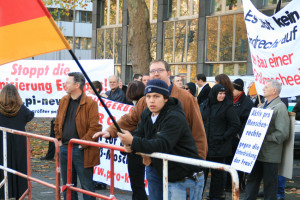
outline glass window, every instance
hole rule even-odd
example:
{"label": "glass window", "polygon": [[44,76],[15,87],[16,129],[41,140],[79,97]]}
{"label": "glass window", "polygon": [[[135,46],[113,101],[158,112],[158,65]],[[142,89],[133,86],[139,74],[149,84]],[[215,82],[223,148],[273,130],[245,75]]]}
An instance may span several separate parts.
{"label": "glass window", "polygon": [[97,32],[97,59],[104,59],[104,29],[98,29]]}
{"label": "glass window", "polygon": [[187,47],[187,61],[190,62],[196,62],[197,60],[197,47],[198,25],[198,19],[193,19],[195,20],[188,20],[188,37],[187,42],[188,40]]}
{"label": "glass window", "polygon": [[208,76],[215,76],[219,74],[220,66],[220,64],[210,64],[208,65],[209,73],[208,71]]}
{"label": "glass window", "polygon": [[86,50],[88,45],[87,42],[87,38],[80,38],[80,49]]}
{"label": "glass window", "polygon": [[104,8],[104,16],[103,14],[104,20],[103,25],[106,26],[107,25],[107,21],[108,7],[108,1],[104,1],[104,5],[105,3]]}
{"label": "glass window", "polygon": [[197,74],[196,65],[190,65],[191,69],[190,72],[191,70],[190,76],[190,78],[189,82],[191,82],[195,83],[195,78]]}
{"label": "glass window", "polygon": [[183,84],[187,84],[186,83],[190,81],[188,80],[187,79],[187,66],[185,65],[177,65],[178,70],[177,68],[178,73],[175,75],[178,75],[182,77]]}
{"label": "glass window", "polygon": [[165,25],[164,44],[164,60],[170,63],[173,62],[173,37],[174,23],[172,22],[168,22],[163,25]]}
{"label": "glass window", "polygon": [[105,47],[105,59],[113,59],[113,30],[111,27],[110,29],[106,29],[106,34],[105,38],[106,42]]}
{"label": "glass window", "polygon": [[121,40],[122,36],[122,28],[116,28],[115,31],[116,35],[115,33],[115,49],[114,62],[117,64],[121,64],[121,58],[122,42]]}
{"label": "glass window", "polygon": [[152,37],[151,35],[150,51],[152,59],[156,59],[156,51],[157,39],[156,35],[157,37],[157,24],[152,24],[150,25],[151,27],[151,33]]}
{"label": "glass window", "polygon": [[238,73],[238,75],[246,75],[246,68],[247,64],[245,63],[241,64],[239,64]]}
{"label": "glass window", "polygon": [[92,39],[91,38],[87,38],[87,49],[90,50],[92,45]]}
{"label": "glass window", "polygon": [[110,25],[115,25],[116,23],[116,19],[117,5],[116,0],[110,0]]}
{"label": "glass window", "polygon": [[157,11],[158,7],[157,9],[158,3],[158,1],[157,0],[153,0],[153,11],[152,20],[157,20]]}
{"label": "glass window", "polygon": [[180,16],[188,16],[189,14],[188,9],[189,11],[189,5],[190,1],[189,3],[190,0],[180,0]]}
{"label": "glass window", "polygon": [[66,37],[65,37],[68,42],[69,43],[71,48],[73,48],[73,37],[68,36]]}
{"label": "glass window", "polygon": [[246,28],[244,20],[244,16],[243,14],[239,14],[237,15],[236,16],[236,24],[235,49],[235,61],[245,61],[247,60],[247,56],[248,44]]}
{"label": "glass window", "polygon": [[169,3],[170,3],[169,8],[172,8],[170,10],[172,11],[168,13],[171,13],[171,17],[174,18],[177,16],[177,0],[170,0]]}
{"label": "glass window", "polygon": [[231,75],[235,75],[234,72],[234,64],[223,64],[223,73],[229,76]]}
{"label": "glass window", "polygon": [[207,28],[206,45],[206,61],[217,61],[217,52],[218,34],[218,17],[209,17],[211,18],[207,18]]}
{"label": "glass window", "polygon": [[119,24],[122,24],[122,15],[123,11],[122,13],[123,9],[123,0],[119,0]]}
{"label": "glass window", "polygon": [[75,39],[75,49],[80,49],[80,39],[81,38],[77,37]]}
{"label": "glass window", "polygon": [[214,10],[211,12],[218,12],[222,11],[222,0],[212,0],[211,3],[212,3],[211,8]]}
{"label": "glass window", "polygon": [[226,0],[226,8],[227,12],[229,10],[236,10],[237,8],[237,0]]}
{"label": "glass window", "polygon": [[178,21],[176,22],[175,23],[175,56],[175,62],[181,62],[185,61],[185,44],[186,40],[185,36],[186,32],[186,21]]}
{"label": "glass window", "polygon": [[86,22],[88,23],[92,23],[92,12],[88,11],[90,12],[87,12]]}
{"label": "glass window", "polygon": [[232,50],[233,32],[233,15],[229,15],[225,16],[221,16],[221,20],[220,37],[220,42],[219,57],[220,61],[231,61],[232,59]]}
{"label": "glass window", "polygon": [[59,17],[60,17],[59,19],[60,21],[64,21],[71,22],[73,19],[73,10],[66,11],[61,9],[58,11],[60,12]]}

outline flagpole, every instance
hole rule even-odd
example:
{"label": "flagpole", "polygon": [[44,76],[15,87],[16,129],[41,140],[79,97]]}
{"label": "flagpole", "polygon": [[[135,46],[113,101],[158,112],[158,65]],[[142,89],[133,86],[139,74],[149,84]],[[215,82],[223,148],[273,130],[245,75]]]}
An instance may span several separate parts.
{"label": "flagpole", "polygon": [[97,91],[91,81],[83,68],[78,60],[76,56],[73,52],[74,51],[70,50],[69,51],[72,57],[75,61],[83,74],[87,80],[90,86],[93,90],[95,94],[98,98],[105,109],[109,116],[113,122],[118,131],[118,132],[122,133],[121,129],[120,128],[114,118],[111,113],[108,109],[105,103],[102,98]]}

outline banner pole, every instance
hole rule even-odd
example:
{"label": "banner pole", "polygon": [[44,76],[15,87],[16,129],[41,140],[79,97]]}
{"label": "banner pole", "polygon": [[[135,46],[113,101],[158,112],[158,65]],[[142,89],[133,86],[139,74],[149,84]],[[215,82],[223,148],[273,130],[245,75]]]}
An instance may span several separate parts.
{"label": "banner pole", "polygon": [[90,86],[93,90],[95,94],[98,98],[106,111],[113,122],[118,131],[118,132],[122,133],[121,129],[120,128],[114,118],[111,113],[108,109],[105,103],[102,98],[97,91],[92,83],[90,79],[81,65],[76,56],[73,52],[74,51],[70,50],[69,51],[72,57],[75,61],[78,66],[83,74],[87,80]]}

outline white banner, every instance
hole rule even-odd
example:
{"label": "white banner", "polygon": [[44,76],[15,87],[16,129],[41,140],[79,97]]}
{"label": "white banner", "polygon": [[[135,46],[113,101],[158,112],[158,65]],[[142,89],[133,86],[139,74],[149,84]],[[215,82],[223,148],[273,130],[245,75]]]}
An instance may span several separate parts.
{"label": "white banner", "polygon": [[[125,190],[131,191],[130,182],[129,176],[127,168],[127,155],[123,155],[118,151],[114,151],[114,181],[115,187],[120,189]],[[110,170],[110,149],[100,149],[100,165],[94,167],[94,171],[93,180],[111,185],[110,184],[111,175]],[[113,116],[116,120],[120,119],[123,115],[129,113],[133,108],[133,106],[112,101],[111,100],[103,99],[108,108]],[[102,130],[104,130],[110,126],[113,122],[112,121],[105,110],[102,105],[99,101],[96,96],[92,95],[87,95],[96,101],[97,101],[98,105],[99,116],[100,124],[102,124]],[[110,144],[120,146],[121,144],[119,138],[106,139],[104,138],[99,138],[100,143]],[[146,188],[147,192],[147,181],[145,179]]]}
{"label": "white banner", "polygon": [[300,40],[299,36],[300,20],[300,1],[294,0],[288,4],[277,13],[270,17],[263,14],[254,7],[250,0],[243,0],[244,14],[247,31],[249,45],[250,49],[255,80],[257,90],[260,95],[264,95],[262,90],[267,79],[276,79],[281,83],[282,87],[281,97],[288,97],[300,95],[300,56],[296,56],[300,54]]}
{"label": "white banner", "polygon": [[252,108],[251,112],[248,119],[241,138],[234,156],[231,166],[237,170],[249,173],[251,172],[256,160],[268,129],[271,118],[272,118],[273,110],[268,109]]}
{"label": "white banner", "polygon": [[[79,68],[76,64],[74,60],[21,60],[13,62],[0,66],[0,91],[3,86],[9,83],[14,84],[17,88],[24,103],[27,107],[35,113],[35,117],[55,117],[60,99],[66,94],[64,87],[68,72],[80,72]],[[92,82],[97,80],[103,83],[103,90],[105,91],[109,90],[108,85],[108,77],[114,74],[114,65],[113,60],[81,60],[80,62]],[[85,90],[89,89],[88,83],[86,83]]]}

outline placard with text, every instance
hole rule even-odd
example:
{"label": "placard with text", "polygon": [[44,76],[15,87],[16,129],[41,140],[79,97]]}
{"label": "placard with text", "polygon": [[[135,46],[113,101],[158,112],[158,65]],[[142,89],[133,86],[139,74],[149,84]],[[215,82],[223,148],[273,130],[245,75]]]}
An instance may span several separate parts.
{"label": "placard with text", "polygon": [[258,156],[259,152],[263,142],[271,120],[273,112],[273,110],[268,109],[252,108],[241,138],[234,156],[231,166],[237,170],[249,173],[251,172],[254,165]]}
{"label": "placard with text", "polygon": [[300,55],[300,39],[299,35],[300,21],[300,1],[294,0],[289,3],[278,12],[271,16],[267,16],[256,9],[250,0],[243,0],[244,13],[244,17],[247,30],[248,42],[250,49],[252,62],[252,66],[255,79],[256,88],[259,94],[264,95],[262,90],[265,84],[267,79],[276,79],[281,83],[282,87],[281,97],[288,97],[300,95]]}
{"label": "placard with text", "polygon": [[[65,83],[69,72],[80,72],[79,68],[74,60],[19,60],[0,66],[0,91],[8,83],[15,85],[25,105],[26,106],[35,113],[35,117],[56,117],[56,113],[58,108],[59,102],[62,97],[67,94],[65,90]],[[97,80],[103,83],[103,90],[105,91],[109,90],[107,77],[114,74],[114,65],[113,60],[79,60],[92,82]],[[85,92],[89,88],[89,84],[87,82],[84,88]]]}

